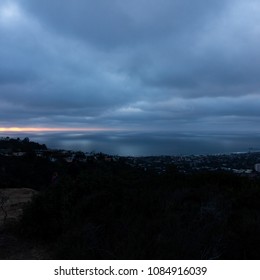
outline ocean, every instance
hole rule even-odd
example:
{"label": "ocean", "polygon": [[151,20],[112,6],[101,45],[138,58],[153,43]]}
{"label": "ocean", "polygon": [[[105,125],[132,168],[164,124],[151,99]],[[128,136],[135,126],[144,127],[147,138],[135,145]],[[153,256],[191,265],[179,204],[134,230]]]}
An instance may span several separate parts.
{"label": "ocean", "polygon": [[1,137],[7,137],[20,138],[29,137],[31,141],[37,142],[41,144],[46,144],[48,148],[55,149],[61,149],[88,152],[100,152],[113,155],[126,156],[144,156],[175,155],[208,154],[227,154],[237,152],[243,152],[260,150],[260,133],[243,133],[239,132],[235,133],[221,132],[158,132],[154,132],[112,131],[100,132],[83,132],[41,133],[1,133]]}

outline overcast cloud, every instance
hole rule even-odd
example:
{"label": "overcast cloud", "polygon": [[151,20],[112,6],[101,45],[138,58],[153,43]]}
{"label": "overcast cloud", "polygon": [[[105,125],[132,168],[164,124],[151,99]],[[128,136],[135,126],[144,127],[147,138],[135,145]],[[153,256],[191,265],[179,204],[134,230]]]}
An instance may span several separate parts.
{"label": "overcast cloud", "polygon": [[134,130],[199,131],[258,131],[260,115],[260,16],[260,2],[256,0],[199,0],[193,1],[189,0],[94,0],[1,0],[0,5],[0,126],[34,126],[97,127],[118,128]]}

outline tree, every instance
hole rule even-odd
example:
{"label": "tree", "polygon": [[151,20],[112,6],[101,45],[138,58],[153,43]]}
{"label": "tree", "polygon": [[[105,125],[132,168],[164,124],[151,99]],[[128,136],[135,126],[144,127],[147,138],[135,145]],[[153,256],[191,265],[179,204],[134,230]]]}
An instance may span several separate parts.
{"label": "tree", "polygon": [[29,137],[25,137],[23,140],[24,143],[29,143],[30,141]]}

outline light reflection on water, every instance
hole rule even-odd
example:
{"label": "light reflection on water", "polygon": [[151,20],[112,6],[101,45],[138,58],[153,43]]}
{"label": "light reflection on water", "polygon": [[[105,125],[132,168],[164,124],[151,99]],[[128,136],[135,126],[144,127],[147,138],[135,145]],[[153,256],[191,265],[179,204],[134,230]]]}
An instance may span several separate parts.
{"label": "light reflection on water", "polygon": [[151,132],[147,133],[133,132],[89,132],[87,133],[24,133],[1,134],[0,136],[6,137],[6,136],[23,139],[24,137],[28,137],[33,141],[45,144],[50,148],[72,150],[80,150],[86,152],[94,151],[125,156],[166,155],[209,154],[223,153],[242,152],[247,152],[249,148],[260,149],[260,134],[252,134],[232,133],[234,134],[222,133],[201,133],[197,132],[193,134],[189,133]]}

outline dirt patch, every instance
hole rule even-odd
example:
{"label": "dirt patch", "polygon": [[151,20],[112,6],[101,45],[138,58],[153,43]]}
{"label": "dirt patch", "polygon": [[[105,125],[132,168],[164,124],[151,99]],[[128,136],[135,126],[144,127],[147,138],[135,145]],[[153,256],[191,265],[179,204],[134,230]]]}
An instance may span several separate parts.
{"label": "dirt patch", "polygon": [[37,191],[27,188],[8,188],[6,189],[0,189],[0,202],[2,205],[2,210],[0,207],[0,226],[4,224],[4,222],[13,222],[18,221],[21,216],[23,212],[24,206],[31,201],[33,197],[37,194]]}
{"label": "dirt patch", "polygon": [[8,259],[11,260],[46,259],[50,259],[49,253],[50,249],[47,249],[43,246],[32,240],[25,239],[16,232],[12,230],[12,228],[20,218],[23,212],[23,210],[26,204],[31,202],[32,199],[38,192],[32,189],[26,188],[8,188],[6,189],[0,189],[0,203],[2,199],[3,210],[0,207],[0,260]]}

